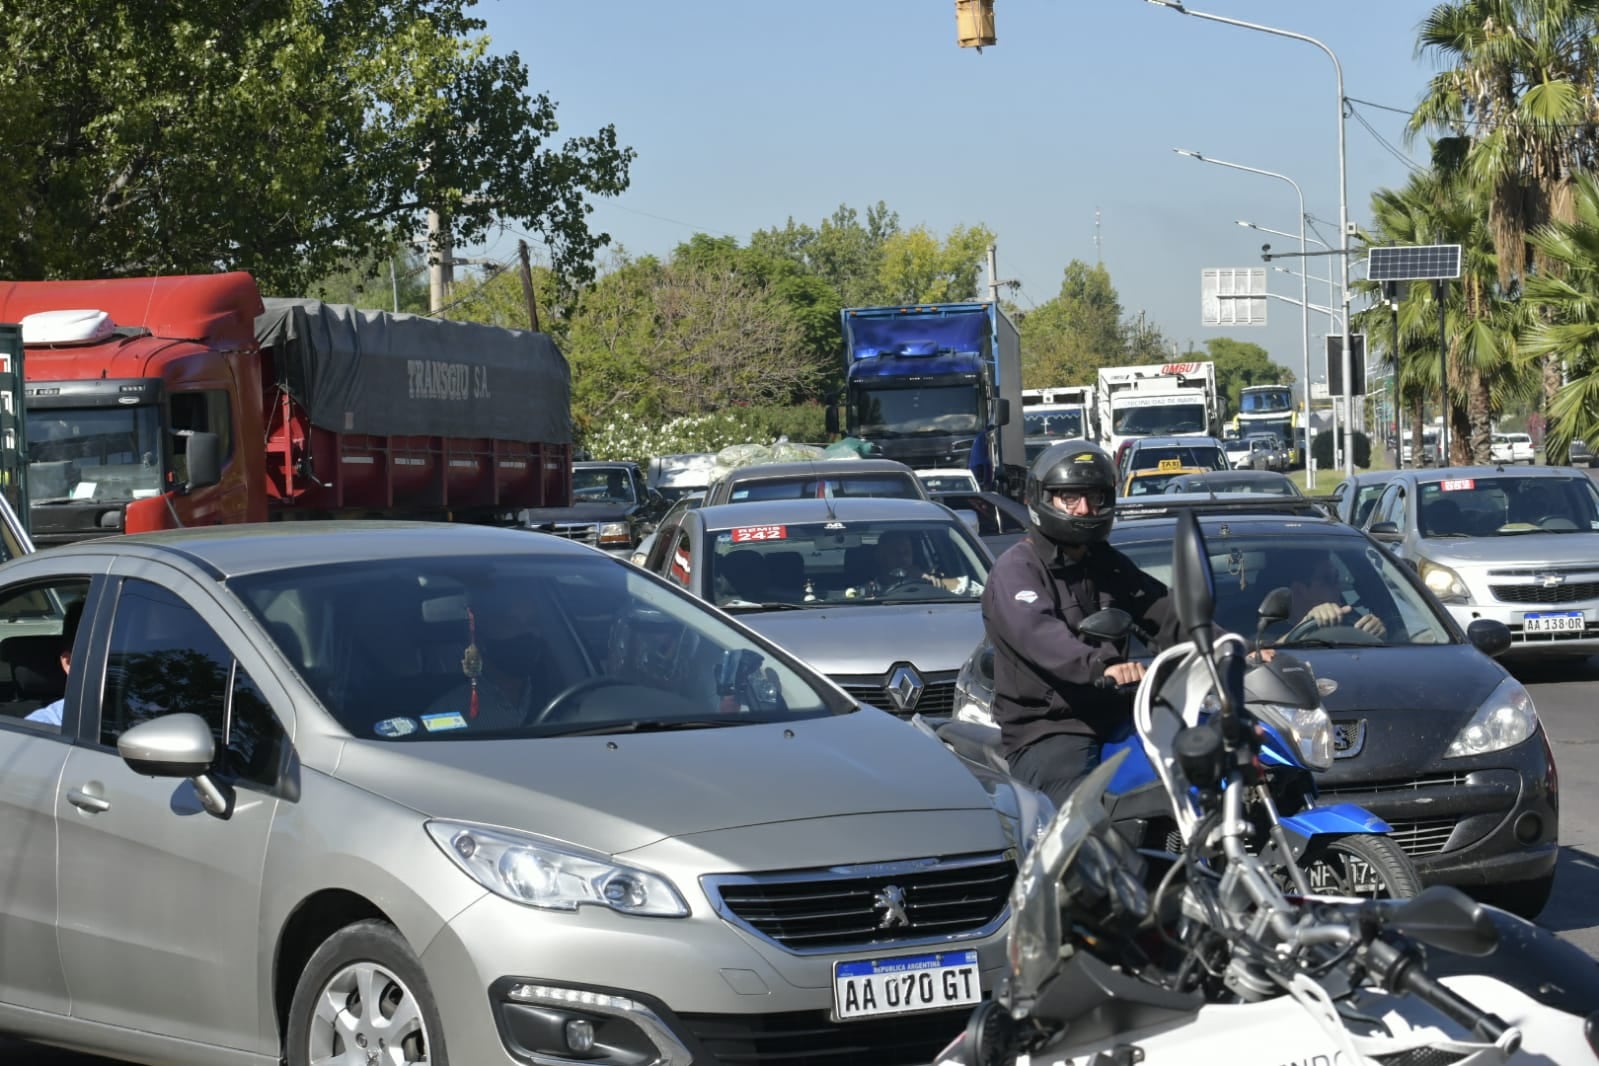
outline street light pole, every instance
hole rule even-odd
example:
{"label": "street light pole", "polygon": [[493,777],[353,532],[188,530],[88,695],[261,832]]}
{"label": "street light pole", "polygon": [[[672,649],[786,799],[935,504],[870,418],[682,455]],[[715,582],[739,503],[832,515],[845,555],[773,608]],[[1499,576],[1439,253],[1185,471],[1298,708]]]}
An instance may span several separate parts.
{"label": "street light pole", "polygon": [[[1310,447],[1310,371],[1308,283],[1301,274],[1302,340],[1305,420],[1302,442],[1307,474],[1307,488],[1315,488],[1315,466]],[[1178,154],[1226,168],[1281,180],[1293,187],[1299,202],[1300,231],[1298,236],[1301,256],[1306,252],[1305,213],[1303,193],[1298,183],[1286,175],[1280,173],[1208,157],[1190,150],[1178,148],[1173,150]]]}
{"label": "street light pole", "polygon": [[[1147,1],[1188,16],[1296,40],[1313,45],[1325,53],[1333,63],[1337,82],[1337,133],[1339,181],[1339,242],[1346,242],[1349,231],[1347,196],[1347,174],[1345,140],[1345,99],[1342,67],[1336,55],[1329,46],[1315,38],[1295,32],[1189,9],[1179,0],[1149,0]],[[1345,477],[1353,475],[1352,450],[1349,445],[1351,398],[1351,346],[1346,335],[1342,348],[1343,390],[1345,415],[1344,436]],[[1342,264],[1342,280],[1341,301],[1346,311],[1350,302],[1348,254],[1338,256]]]}

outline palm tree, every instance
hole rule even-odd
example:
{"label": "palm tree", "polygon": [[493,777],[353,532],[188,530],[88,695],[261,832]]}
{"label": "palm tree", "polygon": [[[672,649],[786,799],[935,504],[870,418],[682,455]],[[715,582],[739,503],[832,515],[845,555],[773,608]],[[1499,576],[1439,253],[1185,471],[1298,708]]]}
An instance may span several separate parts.
{"label": "palm tree", "polygon": [[[1425,130],[1451,134],[1467,143],[1466,166],[1471,179],[1486,194],[1489,232],[1497,258],[1497,282],[1507,292],[1534,270],[1546,269],[1527,240],[1528,232],[1552,221],[1569,220],[1574,176],[1594,162],[1599,99],[1596,95],[1596,42],[1599,38],[1599,0],[1456,0],[1437,5],[1419,28],[1417,55],[1431,53],[1445,65],[1432,79],[1408,126],[1412,136]],[[1543,389],[1546,407],[1559,384],[1558,368],[1551,356],[1543,361]]]}
{"label": "palm tree", "polygon": [[1551,425],[1544,449],[1548,462],[1565,462],[1572,438],[1599,442],[1599,182],[1590,174],[1578,176],[1571,221],[1550,224],[1530,235],[1538,254],[1558,269],[1528,278],[1526,289],[1528,299],[1544,306],[1550,313],[1529,328],[1522,342],[1523,358],[1564,361],[1570,381],[1557,390],[1550,407]]}

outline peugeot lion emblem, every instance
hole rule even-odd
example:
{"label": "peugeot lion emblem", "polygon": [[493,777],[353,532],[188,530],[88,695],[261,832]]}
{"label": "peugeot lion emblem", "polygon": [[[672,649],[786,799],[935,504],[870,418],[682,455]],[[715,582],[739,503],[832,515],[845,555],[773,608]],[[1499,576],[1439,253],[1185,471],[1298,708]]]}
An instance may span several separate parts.
{"label": "peugeot lion emblem", "polygon": [[884,930],[911,925],[906,908],[906,900],[904,891],[900,886],[891,884],[878,891],[873,904],[874,911],[883,911],[882,916],[877,927]]}
{"label": "peugeot lion emblem", "polygon": [[1335,722],[1333,727],[1334,735],[1334,754],[1336,759],[1344,759],[1356,757],[1363,750],[1367,725],[1365,719]]}
{"label": "peugeot lion emblem", "polygon": [[926,686],[923,680],[914,668],[907,664],[900,664],[890,673],[887,689],[887,694],[898,710],[907,713],[914,710]]}

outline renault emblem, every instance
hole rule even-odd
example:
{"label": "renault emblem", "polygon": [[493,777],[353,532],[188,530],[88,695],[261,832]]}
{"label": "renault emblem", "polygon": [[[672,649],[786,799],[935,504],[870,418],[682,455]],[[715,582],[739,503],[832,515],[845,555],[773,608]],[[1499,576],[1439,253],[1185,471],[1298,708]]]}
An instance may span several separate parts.
{"label": "renault emblem", "polygon": [[914,710],[926,686],[923,680],[914,668],[907,664],[902,664],[895,667],[890,673],[886,692],[898,711],[908,713]]}
{"label": "renault emblem", "polygon": [[904,890],[898,885],[889,884],[877,892],[873,905],[874,912],[881,911],[882,915],[877,927],[884,930],[907,926],[911,924],[907,911],[907,904]]}

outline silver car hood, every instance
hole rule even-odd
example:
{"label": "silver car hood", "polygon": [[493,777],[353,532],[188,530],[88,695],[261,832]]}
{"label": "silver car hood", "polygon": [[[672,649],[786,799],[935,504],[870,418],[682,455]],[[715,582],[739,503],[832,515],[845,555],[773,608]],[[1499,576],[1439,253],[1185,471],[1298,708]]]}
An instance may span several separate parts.
{"label": "silver car hood", "polygon": [[1436,538],[1422,541],[1420,547],[1428,558],[1447,565],[1450,560],[1471,564],[1516,564],[1546,568],[1588,564],[1599,570],[1599,532],[1580,531],[1572,533],[1534,533],[1497,537],[1460,539]]}
{"label": "silver car hood", "polygon": [[346,743],[335,777],[431,817],[465,820],[525,830],[613,855],[665,838],[747,826],[879,812],[992,808],[985,789],[942,744],[887,714],[870,708],[849,714],[795,722],[648,734],[516,740],[390,742],[357,740]]}
{"label": "silver car hood", "polygon": [[795,611],[736,613],[738,619],[827,675],[867,675],[884,673],[894,664],[905,660],[924,672],[957,671],[982,639],[984,631],[979,601],[969,603],[857,605]]}

